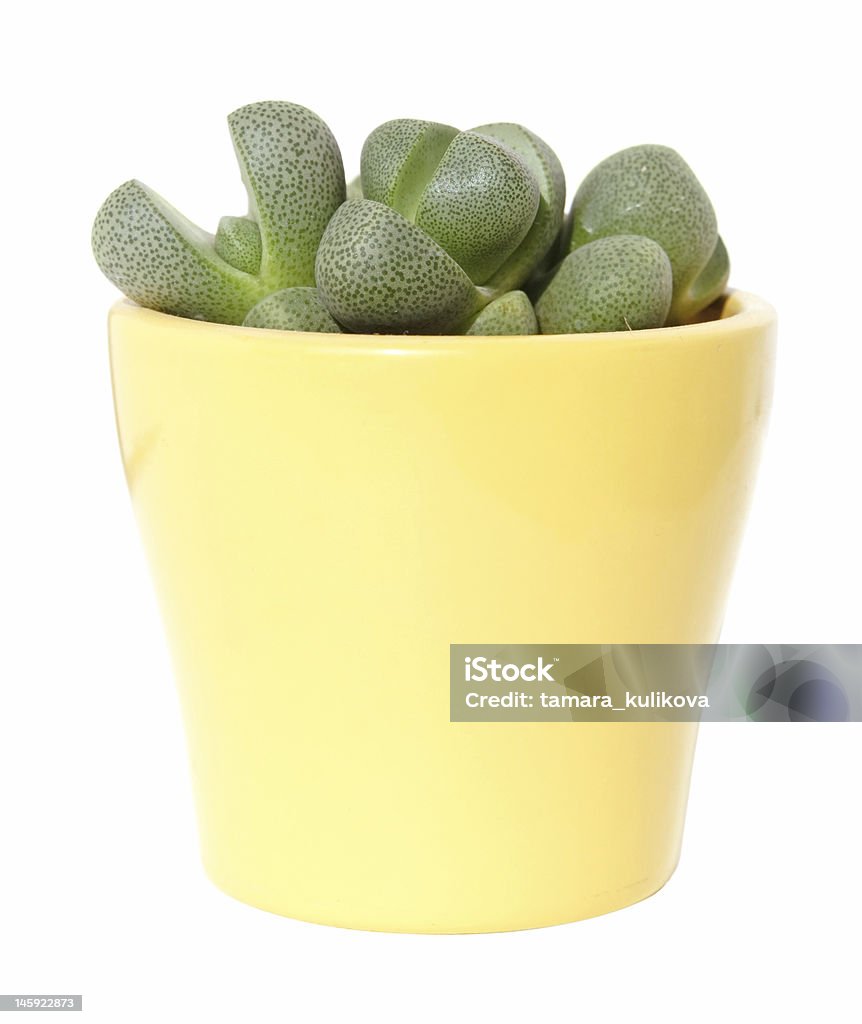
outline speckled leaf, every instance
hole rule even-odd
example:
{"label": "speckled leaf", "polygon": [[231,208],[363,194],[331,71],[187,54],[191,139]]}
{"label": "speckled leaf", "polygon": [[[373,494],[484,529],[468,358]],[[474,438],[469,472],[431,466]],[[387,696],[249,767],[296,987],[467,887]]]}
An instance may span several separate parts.
{"label": "speckled leaf", "polygon": [[246,313],[267,291],[260,280],[233,267],[217,255],[212,236],[190,222],[148,187],[134,180],[122,185],[111,194],[97,213],[92,232],[93,252],[102,271],[126,295],[142,306],[184,317],[235,324],[241,323]]}
{"label": "speckled leaf", "polygon": [[330,218],[346,196],[343,166],[339,148],[330,130],[318,116],[302,106],[282,101],[265,101],[242,107],[229,115],[228,124],[249,197],[249,216],[259,224],[262,242],[261,278],[269,291],[291,286],[314,284],[314,262],[318,243]]}
{"label": "speckled leaf", "polygon": [[445,333],[477,311],[487,300],[450,256],[422,231],[393,209],[374,200],[350,200],[340,207],[331,220],[320,243],[316,266],[317,284],[323,303],[336,320],[350,331],[377,333]]}
{"label": "speckled leaf", "polygon": [[224,216],[219,222],[214,244],[216,253],[227,262],[238,269],[253,275],[259,273],[261,260],[261,241],[259,228],[255,222],[245,217]]}
{"label": "speckled leaf", "polygon": [[531,228],[516,250],[485,284],[496,292],[517,288],[526,281],[548,253],[558,236],[564,220],[565,202],[565,178],[563,168],[556,154],[543,140],[521,125],[508,123],[495,123],[474,128],[474,132],[500,141],[522,158],[535,177],[540,191],[539,206]]}
{"label": "speckled leaf", "polygon": [[342,328],[332,317],[322,303],[316,288],[308,287],[293,287],[275,292],[265,297],[251,309],[243,322],[244,326],[279,330],[330,333],[342,333]]}
{"label": "speckled leaf", "polygon": [[485,336],[511,336],[534,335],[539,333],[538,322],[532,305],[524,292],[516,290],[506,293],[494,300],[481,311],[464,333],[468,335]]}
{"label": "speckled leaf", "polygon": [[636,330],[664,326],[672,299],[672,269],[667,255],[656,242],[643,236],[619,235],[596,240],[577,249],[568,255],[536,304],[536,312],[542,333],[551,334]]}
{"label": "speckled leaf", "polygon": [[704,269],[686,292],[677,298],[670,323],[683,323],[690,320],[717,299],[724,291],[728,281],[730,269],[729,258],[724,242],[719,235],[713,253]]}
{"label": "speckled leaf", "polygon": [[532,225],[539,205],[539,187],[535,177],[520,157],[496,140],[470,132],[462,132],[452,141],[424,191],[417,210],[415,222],[444,248],[477,285],[486,282],[520,244]]}
{"label": "speckled leaf", "polygon": [[451,142],[458,134],[458,130],[448,125],[416,119],[396,119],[378,126],[368,137],[363,146],[361,157],[362,196],[391,206],[412,222],[423,192]]}
{"label": "speckled leaf", "polygon": [[569,251],[572,223],[571,212],[564,217],[561,228],[545,257],[540,261],[528,279],[522,287],[534,303],[552,278],[557,268]]}
{"label": "speckled leaf", "polygon": [[659,243],[668,255],[673,269],[674,293],[671,319],[677,320],[686,305],[684,298],[696,277],[702,272],[716,247],[717,231],[715,214],[711,202],[691,169],[674,150],[659,145],[640,145],[618,152],[597,165],[586,177],[576,193],[573,204],[573,231],[570,247],[574,249],[596,238],[612,235],[633,234],[646,236]]}

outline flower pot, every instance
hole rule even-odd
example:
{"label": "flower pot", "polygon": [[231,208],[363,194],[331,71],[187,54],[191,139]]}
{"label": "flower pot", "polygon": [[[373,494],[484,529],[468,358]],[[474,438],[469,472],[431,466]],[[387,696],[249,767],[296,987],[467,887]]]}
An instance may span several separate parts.
{"label": "flower pot", "polygon": [[653,894],[671,875],[679,852],[696,725],[674,723],[450,723],[449,643],[695,643],[716,641],[769,411],[774,359],[774,313],[751,294],[732,292],[718,321],[628,334],[499,338],[287,334],[185,320],[119,302],[110,313],[111,361],[120,442],[132,500],[154,576],[182,699],[205,868],[217,886],[243,901],[287,916],[349,927],[415,932],[478,932],[550,925],[607,912]]}

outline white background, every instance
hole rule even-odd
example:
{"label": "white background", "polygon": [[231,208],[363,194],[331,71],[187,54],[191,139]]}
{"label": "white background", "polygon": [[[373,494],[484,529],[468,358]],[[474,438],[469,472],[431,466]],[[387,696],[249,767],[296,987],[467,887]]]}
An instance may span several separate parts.
{"label": "white background", "polygon": [[105,312],[116,294],[89,256],[89,226],[101,200],[121,181],[138,176],[210,230],[222,213],[244,213],[244,198],[224,121],[227,111],[255,99],[287,98],[315,109],[336,132],[352,175],[365,133],[396,115],[425,117],[466,127],[493,120],[523,121],[558,149],[573,187],[597,160],[626,145],[653,140],[679,149],[712,196],[733,263],[732,284],[764,295],[780,313],[780,367],[769,443],[729,606],[723,640],[744,642],[860,642],[860,596],[860,246],[857,39],[843,4],[667,3],[481,6],[437,0],[432,4],[194,6],[156,0],[144,6],[42,3],[4,13],[2,245],[2,531],[3,639],[0,654],[0,992],[81,992],[91,1021],[542,1021],[859,1021],[861,726],[709,726],[702,729],[681,866],[666,890],[634,908],[580,924],[511,935],[456,937],[380,936],[297,923],[242,906],[216,891],[199,867],[179,713],[155,603],[126,495],[113,424],[105,335]]}

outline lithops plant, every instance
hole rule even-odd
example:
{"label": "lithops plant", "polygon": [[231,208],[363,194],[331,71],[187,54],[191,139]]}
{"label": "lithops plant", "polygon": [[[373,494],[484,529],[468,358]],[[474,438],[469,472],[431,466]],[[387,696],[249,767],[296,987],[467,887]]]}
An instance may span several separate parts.
{"label": "lithops plant", "polygon": [[323,303],[340,324],[355,332],[386,333],[436,333],[457,332],[458,325],[477,312],[487,301],[460,266],[430,237],[395,210],[374,200],[356,199],[346,201],[335,213],[322,237],[316,265],[318,288]]}
{"label": "lithops plant", "polygon": [[709,198],[688,164],[672,148],[656,145],[639,145],[620,151],[601,162],[584,179],[577,191],[572,204],[569,249],[574,250],[598,238],[625,234],[646,236],[659,244],[667,253],[673,272],[673,296],[668,318],[669,323],[684,323],[721,294],[727,282],[729,267],[726,250],[718,234],[715,212]]}
{"label": "lithops plant", "polygon": [[665,324],[671,306],[673,281],[670,259],[660,245],[645,236],[619,235],[597,239],[578,248],[566,257],[536,304],[536,313],[542,333],[548,334],[622,331],[660,327]]}
{"label": "lithops plant", "polygon": [[489,303],[472,321],[464,332],[468,335],[483,336],[496,336],[505,335],[509,336],[532,335],[539,333],[539,326],[534,308],[526,294],[518,289],[506,293]]}
{"label": "lithops plant", "polygon": [[262,258],[262,241],[259,227],[255,221],[248,217],[225,216],[220,220],[214,241],[214,247],[217,255],[234,267],[252,275],[259,275]]}
{"label": "lithops plant", "polygon": [[539,188],[539,202],[537,212],[529,231],[517,249],[487,282],[486,286],[500,292],[516,289],[531,276],[550,252],[563,226],[566,188],[564,171],[558,157],[542,139],[521,125],[509,123],[497,123],[480,126],[472,131],[501,142],[521,158],[534,174]]}
{"label": "lithops plant", "polygon": [[291,102],[270,101],[250,104],[233,112],[227,120],[250,204],[247,218],[223,218],[215,237],[193,224],[148,187],[133,179],[111,193],[97,214],[92,233],[92,247],[100,268],[129,298],[152,309],[191,318],[239,325],[257,302],[273,292],[293,286],[314,286],[314,263],[320,239],[333,213],[345,199],[345,182],[340,150],[330,130],[316,114]]}
{"label": "lithops plant", "polygon": [[339,148],[324,121],[302,106],[276,101],[250,104],[227,118],[250,204],[246,215],[222,217],[214,236],[195,226],[144,184],[130,180],[111,194],[98,212],[92,234],[93,250],[103,271],[135,302],[174,315],[261,328],[319,333],[407,333],[485,336],[631,331],[690,322],[724,292],[730,265],[710,201],[688,164],[673,150],[659,145],[638,145],[609,156],[585,176],[565,216],[565,178],[559,159],[543,140],[521,125],[498,121],[463,132],[447,124],[414,119],[388,120],[370,133],[362,149],[360,173],[346,188]]}
{"label": "lithops plant", "polygon": [[[365,141],[361,158],[361,198],[351,199],[331,220],[321,241],[316,264],[317,283],[323,302],[338,321],[352,331],[445,333],[466,331],[484,306],[523,283],[550,248],[564,220],[564,178],[558,159],[544,142],[520,125],[500,124],[463,132],[445,124],[400,118],[377,127]],[[523,324],[517,315],[511,330],[520,330]]]}
{"label": "lithops plant", "polygon": [[317,288],[298,286],[277,291],[263,298],[248,312],[243,321],[244,326],[281,330],[318,332],[323,333],[342,333],[342,328],[322,303]]}

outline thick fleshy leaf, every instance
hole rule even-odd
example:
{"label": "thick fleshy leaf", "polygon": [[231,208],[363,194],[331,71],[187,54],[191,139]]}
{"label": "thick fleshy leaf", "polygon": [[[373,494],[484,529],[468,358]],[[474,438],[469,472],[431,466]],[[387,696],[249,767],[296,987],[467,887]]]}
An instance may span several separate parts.
{"label": "thick fleshy leaf", "polygon": [[261,241],[259,228],[255,222],[245,217],[224,216],[220,220],[214,242],[215,251],[224,260],[236,268],[253,275],[259,273],[261,260]]}
{"label": "thick fleshy leaf", "polygon": [[440,244],[477,285],[485,283],[521,243],[533,224],[539,206],[540,192],[536,179],[521,157],[496,140],[470,132],[462,132],[451,142],[423,193],[416,212],[415,223]]}
{"label": "thick fleshy leaf", "polygon": [[717,299],[724,291],[728,281],[730,270],[729,257],[723,240],[719,235],[713,253],[705,268],[686,292],[677,298],[672,322],[684,323],[691,319]]}
{"label": "thick fleshy leaf", "polygon": [[281,290],[267,296],[254,306],[246,316],[243,325],[249,327],[294,331],[332,333],[342,333],[342,328],[332,317],[322,303],[316,288],[301,286]]}
{"label": "thick fleshy leaf", "polygon": [[504,294],[491,302],[481,311],[464,333],[468,335],[483,336],[511,336],[534,335],[539,333],[538,322],[532,305],[524,292],[516,290]]}
{"label": "thick fleshy leaf", "polygon": [[395,209],[410,221],[414,220],[423,191],[433,176],[450,143],[459,134],[457,129],[444,124],[415,119],[396,119],[378,126],[368,137],[363,146],[361,157],[362,196],[385,204]]}
{"label": "thick fleshy leaf", "polygon": [[347,196],[342,161],[336,140],[325,123],[313,112],[299,105],[280,101],[265,101],[240,108],[229,115],[228,124],[249,197],[249,217],[258,223],[262,242],[261,278],[269,291],[291,286],[314,284],[314,263],[318,243],[331,216]]}
{"label": "thick fleshy leaf", "polygon": [[505,291],[517,288],[525,282],[548,254],[560,233],[565,213],[565,177],[561,163],[555,153],[542,139],[521,125],[509,123],[496,123],[477,127],[471,131],[501,142],[521,157],[536,179],[540,193],[539,207],[530,230],[516,250],[484,285],[496,291]]}
{"label": "thick fleshy leaf", "polygon": [[321,240],[316,263],[317,284],[322,302],[336,320],[350,331],[376,333],[446,333],[480,309],[487,300],[450,256],[426,234],[389,206],[372,200],[348,200],[336,211]]}
{"label": "thick fleshy leaf", "polygon": [[102,272],[125,294],[142,306],[179,316],[216,322],[240,324],[247,312],[267,291],[259,278],[247,274],[225,262],[215,251],[213,236],[193,224],[148,187],[134,180],[122,185],[109,196],[98,212],[92,229],[92,249]]}
{"label": "thick fleshy leaf", "polygon": [[554,334],[636,330],[664,326],[670,308],[673,282],[671,265],[667,255],[657,243],[643,236],[619,235],[595,240],[575,250],[567,256],[536,304],[536,314],[543,334]]}
{"label": "thick fleshy leaf", "polygon": [[[101,269],[126,295],[142,305],[172,314],[218,322],[241,323],[248,310],[266,294],[283,287],[314,284],[314,261],[318,242],[330,217],[346,195],[340,152],[328,127],[313,112],[291,103],[263,102],[243,107],[230,115],[228,121],[249,199],[249,217],[224,219],[218,240],[185,218],[161,197],[138,181],[127,182],[110,195],[97,214],[92,233],[92,248]],[[258,273],[251,272],[254,229],[258,231],[261,250]],[[255,222],[256,228],[243,227],[242,221]],[[247,232],[241,245],[237,232]]]}
{"label": "thick fleshy leaf", "polygon": [[715,214],[711,202],[691,169],[673,149],[657,145],[640,145],[618,152],[600,163],[588,174],[575,195],[572,209],[573,227],[570,248],[574,249],[597,238],[623,234],[643,235],[654,240],[666,251],[673,269],[674,298],[670,317],[675,321],[682,319],[681,314],[693,312],[685,299],[693,282],[705,268],[716,247],[717,229]]}

